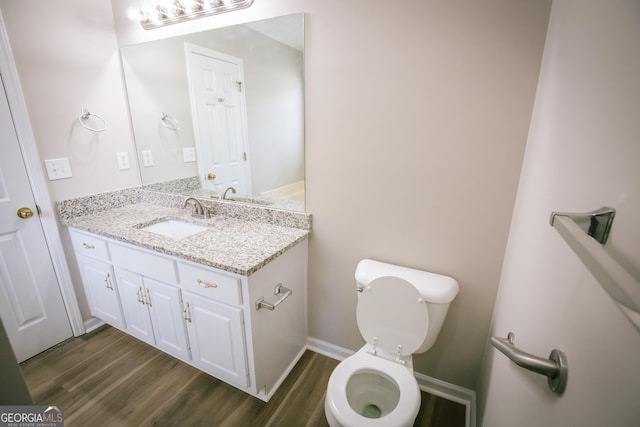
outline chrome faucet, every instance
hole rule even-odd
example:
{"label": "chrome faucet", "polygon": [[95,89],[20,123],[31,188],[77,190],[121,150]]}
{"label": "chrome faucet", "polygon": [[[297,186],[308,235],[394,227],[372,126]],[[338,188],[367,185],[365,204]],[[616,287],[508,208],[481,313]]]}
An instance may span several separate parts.
{"label": "chrome faucet", "polygon": [[231,187],[227,187],[224,192],[221,194],[220,198],[221,200],[225,200],[228,192],[231,190],[233,194],[236,194],[236,192],[235,188]]}
{"label": "chrome faucet", "polygon": [[192,216],[200,218],[209,218],[210,214],[208,210],[202,205],[200,201],[193,197],[189,197],[185,200],[183,208],[186,208],[191,200],[193,201]]}

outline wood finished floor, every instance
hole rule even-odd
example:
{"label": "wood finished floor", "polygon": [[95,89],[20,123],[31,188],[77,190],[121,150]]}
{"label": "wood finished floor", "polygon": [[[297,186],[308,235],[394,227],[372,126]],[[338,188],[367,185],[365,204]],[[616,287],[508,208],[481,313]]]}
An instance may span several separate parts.
{"label": "wood finished floor", "polygon": [[[21,366],[35,405],[58,405],[64,408],[65,426],[110,426],[230,426],[328,426],[324,413],[324,394],[329,377],[337,361],[310,351],[306,352],[268,403],[259,400],[111,327],[103,327],[94,332],[68,341],[26,361]],[[463,427],[465,423],[465,406],[423,392],[421,409],[414,426],[449,427]]]}

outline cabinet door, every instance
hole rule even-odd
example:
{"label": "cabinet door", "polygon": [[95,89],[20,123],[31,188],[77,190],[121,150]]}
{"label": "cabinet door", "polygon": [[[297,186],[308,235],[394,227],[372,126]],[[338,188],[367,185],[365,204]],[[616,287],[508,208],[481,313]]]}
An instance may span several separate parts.
{"label": "cabinet door", "polygon": [[189,360],[190,356],[185,321],[183,317],[183,309],[181,301],[179,288],[159,282],[155,280],[144,277],[145,299],[147,303],[156,342],[156,346],[166,352],[184,360]]}
{"label": "cabinet door", "polygon": [[91,314],[111,325],[123,330],[125,326],[119,300],[116,282],[113,272],[113,268],[110,264],[81,256],[80,255],[77,259],[88,301]]}
{"label": "cabinet door", "polygon": [[243,387],[248,387],[246,348],[243,321],[243,312],[241,308],[219,303],[184,290],[183,295],[183,302],[185,306],[185,314],[193,364],[204,371],[231,384]]}
{"label": "cabinet door", "polygon": [[116,274],[121,303],[126,325],[126,331],[137,338],[149,344],[154,345],[154,336],[144,293],[144,286],[142,276],[122,269],[116,268]]}

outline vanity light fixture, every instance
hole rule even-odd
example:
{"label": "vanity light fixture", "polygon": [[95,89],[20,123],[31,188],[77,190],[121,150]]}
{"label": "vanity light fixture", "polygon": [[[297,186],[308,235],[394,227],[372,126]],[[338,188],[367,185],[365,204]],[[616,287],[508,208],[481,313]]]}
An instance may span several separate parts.
{"label": "vanity light fixture", "polygon": [[160,1],[153,7],[149,9],[138,10],[133,8],[129,8],[128,15],[129,19],[140,23],[142,27],[146,30],[152,29],[189,20],[228,12],[250,7],[254,0],[172,0],[170,1]]}

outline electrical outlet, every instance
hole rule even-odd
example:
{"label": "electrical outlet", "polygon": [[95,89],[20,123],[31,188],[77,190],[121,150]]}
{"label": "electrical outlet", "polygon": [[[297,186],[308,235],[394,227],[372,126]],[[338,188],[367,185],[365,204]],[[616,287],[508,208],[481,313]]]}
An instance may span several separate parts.
{"label": "electrical outlet", "polygon": [[57,159],[51,159],[45,160],[45,164],[49,180],[54,180],[66,178],[71,178],[72,174],[68,158],[61,158]]}
{"label": "electrical outlet", "polygon": [[117,156],[118,164],[120,170],[125,170],[130,169],[129,159],[128,154],[127,152],[117,152]]}
{"label": "electrical outlet", "polygon": [[149,167],[154,166],[153,158],[151,150],[142,150],[141,155],[142,153],[143,165],[145,167]]}
{"label": "electrical outlet", "polygon": [[194,162],[196,161],[196,157],[195,148],[191,147],[192,148],[183,148],[183,161],[186,162]]}

